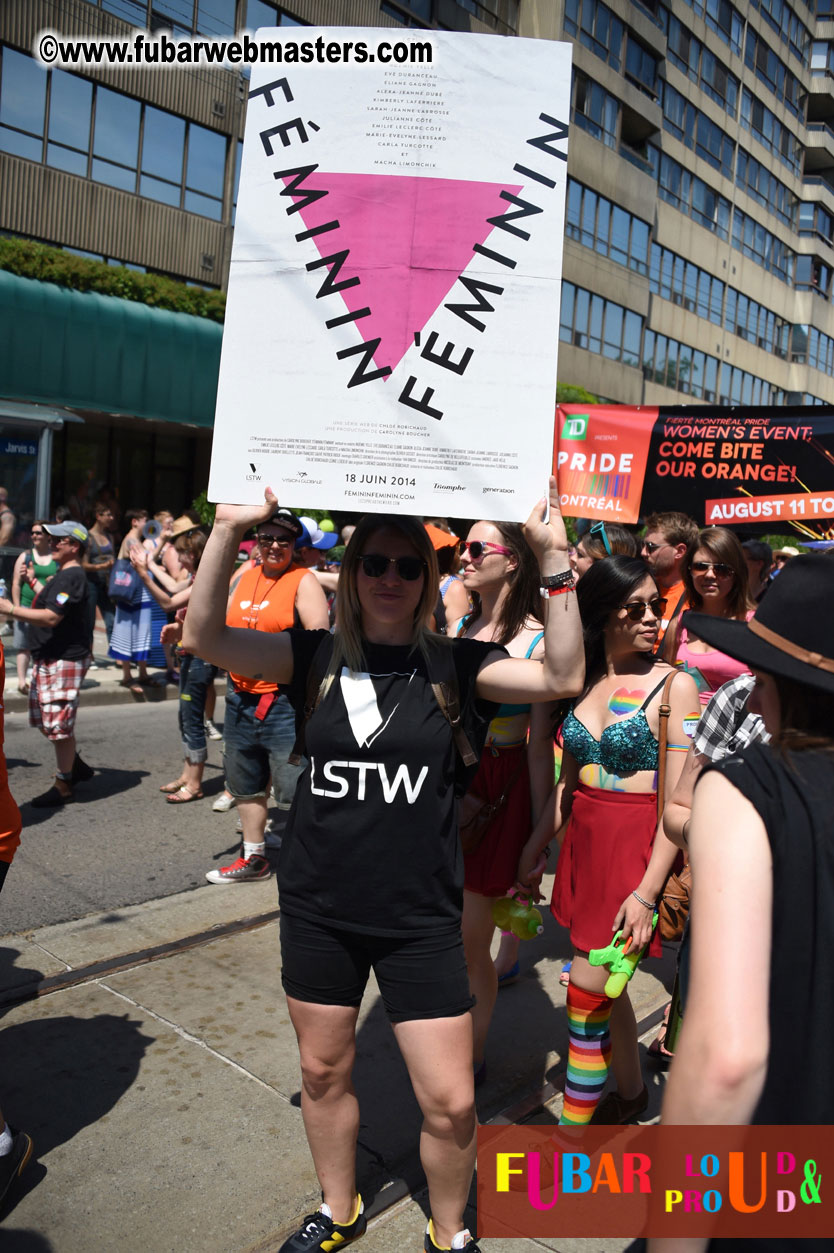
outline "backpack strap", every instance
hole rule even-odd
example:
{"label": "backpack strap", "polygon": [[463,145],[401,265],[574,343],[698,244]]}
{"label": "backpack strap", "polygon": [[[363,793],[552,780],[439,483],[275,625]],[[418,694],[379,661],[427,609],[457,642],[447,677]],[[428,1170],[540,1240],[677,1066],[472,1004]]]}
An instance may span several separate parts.
{"label": "backpack strap", "polygon": [[477,763],[478,758],[469,741],[461,721],[460,694],[452,647],[446,644],[432,642],[429,649],[429,681],[439,708],[450,725],[456,747],[465,766],[471,766]]}
{"label": "backpack strap", "polygon": [[308,673],[302,717],[297,723],[295,743],[288,759],[289,764],[300,765],[303,756],[306,756],[306,726],[317,707],[319,702],[321,685],[329,665],[333,648],[333,636],[329,632],[320,643],[312,659]]}
{"label": "backpack strap", "polygon": [[670,694],[672,684],[678,672],[675,671],[668,675],[664,683],[659,712],[658,763],[657,802],[658,821],[662,820],[665,797],[666,762],[668,727],[668,720],[671,713]]}

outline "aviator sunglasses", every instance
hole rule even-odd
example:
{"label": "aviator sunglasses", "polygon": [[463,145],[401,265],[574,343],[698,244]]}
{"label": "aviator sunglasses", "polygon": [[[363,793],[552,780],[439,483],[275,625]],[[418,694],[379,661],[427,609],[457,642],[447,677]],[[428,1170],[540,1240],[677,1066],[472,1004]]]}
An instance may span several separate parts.
{"label": "aviator sunglasses", "polygon": [[370,578],[376,579],[384,575],[390,566],[394,564],[398,576],[403,580],[409,582],[416,581],[421,575],[425,568],[425,563],[417,556],[388,557],[381,554],[367,554],[360,557],[361,566],[365,575]]}
{"label": "aviator sunglasses", "polygon": [[505,555],[512,555],[511,550],[506,547],[488,542],[476,541],[461,541],[460,546],[460,553],[462,557],[466,556],[467,550],[472,561],[478,561],[487,555],[494,553]]}
{"label": "aviator sunglasses", "polygon": [[622,606],[626,613],[629,620],[633,622],[641,622],[644,618],[647,607],[655,618],[662,619],[667,605],[667,598],[656,597],[647,602],[641,601],[631,601]]}
{"label": "aviator sunglasses", "polygon": [[734,572],[731,566],[725,563],[720,562],[694,561],[691,567],[693,573],[700,574],[705,574],[711,570],[713,570],[717,578],[728,578],[733,577]]}

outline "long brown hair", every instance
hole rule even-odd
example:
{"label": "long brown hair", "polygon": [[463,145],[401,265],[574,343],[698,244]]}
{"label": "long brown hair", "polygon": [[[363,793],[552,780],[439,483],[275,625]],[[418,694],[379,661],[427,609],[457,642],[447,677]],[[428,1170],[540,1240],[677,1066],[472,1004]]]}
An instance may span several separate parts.
{"label": "long brown hair", "polygon": [[444,640],[444,636],[434,636],[430,624],[437,602],[439,591],[439,576],[436,554],[423,523],[414,517],[394,515],[364,515],[356,527],[345,550],[337,586],[337,616],[331,660],[320,690],[320,698],[325,695],[335,677],[345,664],[353,673],[362,670],[365,663],[361,613],[356,576],[369,538],[382,529],[392,529],[398,532],[409,542],[425,565],[422,591],[414,616],[411,646],[427,656],[427,639]]}
{"label": "long brown hair", "polygon": [[[541,625],[543,621],[542,600],[539,592],[540,578],[538,563],[524,536],[522,528],[518,523],[490,521],[489,525],[494,526],[501,536],[504,546],[510,549],[517,565],[507,573],[508,593],[504,599],[493,639],[496,644],[507,645],[519,634],[528,619],[532,618]],[[479,617],[482,610],[481,598],[476,590],[470,593],[473,608],[463,621],[464,628]]]}
{"label": "long brown hair", "polygon": [[747,567],[742,546],[736,535],[727,528],[715,526],[702,529],[695,544],[688,550],[682,565],[682,575],[689,607],[700,612],[703,606],[702,598],[696,590],[692,577],[692,565],[698,550],[705,549],[713,561],[727,564],[733,571],[733,585],[728,599],[725,617],[742,620],[754,606],[749,596]]}

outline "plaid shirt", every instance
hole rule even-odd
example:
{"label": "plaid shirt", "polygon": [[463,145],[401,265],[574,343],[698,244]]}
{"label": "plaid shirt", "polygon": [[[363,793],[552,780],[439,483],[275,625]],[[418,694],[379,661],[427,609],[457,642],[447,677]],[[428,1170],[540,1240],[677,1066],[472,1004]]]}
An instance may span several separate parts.
{"label": "plaid shirt", "polygon": [[743,675],[722,685],[708,703],[700,719],[693,741],[695,751],[712,762],[740,752],[749,745],[758,741],[768,742],[769,737],[760,716],[748,712],[747,705],[755,681],[752,675]]}

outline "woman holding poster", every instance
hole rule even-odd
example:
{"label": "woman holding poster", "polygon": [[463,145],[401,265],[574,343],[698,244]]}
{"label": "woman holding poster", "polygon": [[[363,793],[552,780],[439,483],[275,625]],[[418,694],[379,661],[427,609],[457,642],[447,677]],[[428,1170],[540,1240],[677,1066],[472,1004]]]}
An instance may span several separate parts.
{"label": "woman holding poster", "polygon": [[225,591],[243,533],[275,511],[271,491],[265,506],[220,506],[195,584],[185,625],[185,645],[218,665],[285,685],[292,703],[303,712],[308,766],[299,783],[280,854],[282,978],[302,1060],[302,1116],[323,1195],[323,1204],[284,1244],[280,1253],[301,1253],[345,1247],[364,1233],[366,1222],[354,1175],[359,1111],[352,1080],[358,1010],[372,968],[424,1117],[420,1152],[429,1187],[431,1213],[424,1248],[478,1251],[462,1221],[474,1166],[475,1136],[471,999],[460,933],[463,870],[457,822],[457,799],[470,783],[491,717],[501,702],[542,702],[580,690],[583,671],[580,626],[555,480],[550,481],[550,522],[539,501],[524,529],[538,561],[545,602],[545,650],[543,663],[512,658],[491,642],[437,638],[428,629],[439,589],[436,556],[422,523],[408,517],[365,515],[345,552],[338,585],[339,617],[335,634],[291,629],[271,636],[225,626]]}

